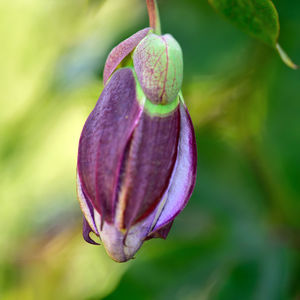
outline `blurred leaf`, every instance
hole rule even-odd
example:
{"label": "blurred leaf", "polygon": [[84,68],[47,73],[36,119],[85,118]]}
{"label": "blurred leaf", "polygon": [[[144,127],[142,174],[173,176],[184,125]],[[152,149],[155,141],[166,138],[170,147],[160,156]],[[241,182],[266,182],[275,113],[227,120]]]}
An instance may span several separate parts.
{"label": "blurred leaf", "polygon": [[284,63],[291,68],[296,69],[298,68],[284,52],[278,43],[279,31],[280,27],[278,13],[272,1],[268,0],[209,0],[210,4],[219,12],[232,22],[234,24],[241,29],[252,36],[260,40],[266,44],[277,50]]}
{"label": "blurred leaf", "polygon": [[82,240],[81,232],[81,228],[75,224],[69,228],[65,227],[61,228],[57,232],[40,235],[35,236],[23,243],[23,247],[14,251],[15,257],[10,263],[14,268],[14,273],[9,276],[11,277],[15,276],[14,280],[19,288],[3,290],[1,294],[1,299],[9,300],[20,299],[42,299],[46,300],[51,299],[77,300],[85,299],[95,294],[101,295],[102,297],[110,293],[118,283],[123,273],[129,265],[114,263],[106,254],[104,250],[99,247],[91,247]]}
{"label": "blurred leaf", "polygon": [[276,10],[272,2],[268,0],[221,0],[209,0],[210,4],[218,11],[220,12],[227,18],[241,29],[264,42],[274,48],[279,34],[279,26],[278,15]]}
{"label": "blurred leaf", "polygon": [[250,136],[260,136],[263,126],[267,110],[267,99],[268,83],[271,76],[267,73],[270,54],[270,49],[256,44],[256,47],[251,47],[244,55],[245,59],[251,55],[251,62],[241,65],[233,70],[229,70],[220,76],[213,76],[205,78],[197,78],[190,82],[190,84],[185,93],[191,113],[192,118],[195,124],[202,126],[208,123],[215,125],[221,129],[222,136],[231,142],[242,142]]}

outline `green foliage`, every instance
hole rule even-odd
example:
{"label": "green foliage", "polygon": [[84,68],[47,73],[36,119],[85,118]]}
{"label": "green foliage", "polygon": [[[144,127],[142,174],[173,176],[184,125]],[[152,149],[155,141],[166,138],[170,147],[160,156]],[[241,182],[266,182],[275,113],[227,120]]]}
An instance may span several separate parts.
{"label": "green foliage", "polygon": [[275,47],[279,34],[279,25],[278,14],[273,4],[270,0],[209,0],[210,4],[218,11],[220,12],[227,18],[237,26],[249,34],[269,45],[272,47]]}
{"label": "green foliage", "polygon": [[254,37],[260,40],[278,51],[279,54],[283,61],[290,67],[296,69],[297,67],[291,60],[283,50],[278,43],[280,25],[279,24],[279,19],[277,11],[271,0],[209,0],[210,4],[219,12],[223,15],[239,28]]}

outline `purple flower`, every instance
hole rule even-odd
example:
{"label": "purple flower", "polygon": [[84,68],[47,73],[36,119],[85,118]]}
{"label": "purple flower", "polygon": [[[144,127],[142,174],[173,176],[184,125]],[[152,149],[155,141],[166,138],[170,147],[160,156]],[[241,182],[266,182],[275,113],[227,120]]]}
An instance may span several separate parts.
{"label": "purple flower", "polygon": [[152,33],[151,28],[145,28],[124,41],[112,50],[107,59],[103,76],[104,88],[98,102],[85,123],[79,142],[77,174],[77,189],[79,202],[84,215],[83,236],[88,243],[98,244],[88,236],[92,230],[100,239],[111,258],[122,263],[132,258],[145,240],[157,237],[166,238],[175,218],[186,205],[192,193],[195,184],[197,163],[195,138],[192,123],[181,93],[183,66],[181,48],[171,35],[160,36]]}

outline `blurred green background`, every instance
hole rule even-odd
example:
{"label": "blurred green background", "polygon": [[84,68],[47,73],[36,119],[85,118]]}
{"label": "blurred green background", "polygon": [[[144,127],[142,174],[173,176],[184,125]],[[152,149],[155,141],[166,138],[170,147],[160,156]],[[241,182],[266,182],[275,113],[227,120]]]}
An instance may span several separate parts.
{"label": "blurred green background", "polygon": [[[81,130],[102,89],[102,71],[107,54],[118,42],[149,24],[144,0],[52,0],[48,1],[28,0],[5,0],[0,2],[0,192],[0,299],[8,300],[55,299],[170,299],[174,300],[213,299],[259,299],[263,300],[300,299],[300,73],[285,66],[274,51],[236,28],[218,14],[203,0],[159,0],[163,32],[170,32],[180,43],[184,52],[185,72],[183,92],[195,126],[198,150],[198,176],[194,193],[184,212],[178,216],[166,241],[157,239],[146,242],[133,260],[124,264],[118,264],[110,260],[102,246],[93,246],[84,242],[81,236],[81,213],[76,199],[75,178],[77,147]],[[275,4],[279,13],[281,28],[280,43],[296,63],[300,63],[300,1],[276,0]]]}

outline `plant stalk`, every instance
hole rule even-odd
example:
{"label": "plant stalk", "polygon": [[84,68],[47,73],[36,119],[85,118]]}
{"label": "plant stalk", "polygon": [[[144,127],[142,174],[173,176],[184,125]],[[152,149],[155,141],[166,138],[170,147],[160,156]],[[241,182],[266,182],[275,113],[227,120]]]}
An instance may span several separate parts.
{"label": "plant stalk", "polygon": [[159,12],[156,0],[146,0],[148,12],[149,18],[149,24],[151,28],[153,28],[155,34],[161,35],[161,28],[160,21]]}

